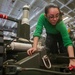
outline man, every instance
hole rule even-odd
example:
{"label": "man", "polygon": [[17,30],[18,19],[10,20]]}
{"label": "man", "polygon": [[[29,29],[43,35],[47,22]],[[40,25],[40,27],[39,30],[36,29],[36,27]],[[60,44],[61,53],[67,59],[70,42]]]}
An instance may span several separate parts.
{"label": "man", "polygon": [[[43,29],[43,25],[46,30],[47,35],[46,40],[46,47],[50,49],[46,52],[49,53],[49,52],[53,53],[57,53],[58,52],[58,48],[57,43],[58,42],[60,50],[60,52],[63,52],[64,49],[62,48],[66,47],[68,52],[69,57],[74,57],[74,51],[72,41],[70,40],[68,32],[64,23],[61,18],[62,17],[61,14],[59,7],[54,5],[49,5],[45,7],[45,14],[41,14],[38,20],[38,22],[36,28],[36,29],[33,36],[34,36],[34,40],[33,47],[31,48],[27,51],[28,55],[32,55],[32,53],[34,53],[37,49],[37,47],[38,41],[41,35]],[[73,65],[75,66],[75,59],[70,59],[69,68],[72,64]]]}

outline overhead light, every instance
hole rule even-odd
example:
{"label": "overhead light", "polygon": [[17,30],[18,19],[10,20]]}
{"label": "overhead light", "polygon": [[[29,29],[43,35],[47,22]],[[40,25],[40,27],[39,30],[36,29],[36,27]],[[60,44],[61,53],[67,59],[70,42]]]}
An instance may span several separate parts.
{"label": "overhead light", "polygon": [[65,17],[64,19],[63,17],[63,21],[67,20],[69,17]]}

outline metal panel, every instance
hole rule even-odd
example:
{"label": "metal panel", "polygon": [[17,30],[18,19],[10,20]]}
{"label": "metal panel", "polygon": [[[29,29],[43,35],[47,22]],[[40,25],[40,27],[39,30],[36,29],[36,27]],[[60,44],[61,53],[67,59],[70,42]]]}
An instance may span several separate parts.
{"label": "metal panel", "polygon": [[0,54],[4,53],[4,47],[2,46],[0,46]]}
{"label": "metal panel", "polygon": [[64,8],[60,9],[66,13],[68,13],[70,10],[66,7],[62,7]]}
{"label": "metal panel", "polygon": [[71,12],[68,14],[71,15],[73,18],[75,15],[75,13]]}
{"label": "metal panel", "polygon": [[75,7],[75,3],[71,2],[73,3],[68,4],[67,6],[73,10]]}

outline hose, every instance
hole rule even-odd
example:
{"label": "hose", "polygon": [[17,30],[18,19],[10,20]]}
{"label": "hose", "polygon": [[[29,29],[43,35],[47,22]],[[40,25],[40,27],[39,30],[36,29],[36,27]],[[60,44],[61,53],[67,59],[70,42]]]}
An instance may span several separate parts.
{"label": "hose", "polygon": [[42,69],[34,68],[23,68],[16,65],[6,65],[4,66],[5,70],[8,70],[6,71],[8,74],[12,74],[13,73],[14,74],[18,72],[27,71],[34,71],[46,73],[49,73],[62,75],[72,75],[72,73],[70,72],[65,73],[63,72],[54,71]]}
{"label": "hose", "polygon": [[35,71],[42,72],[55,74],[64,75],[72,75],[72,73],[70,72],[66,73],[54,71],[41,69],[33,68],[22,68],[22,71]]}

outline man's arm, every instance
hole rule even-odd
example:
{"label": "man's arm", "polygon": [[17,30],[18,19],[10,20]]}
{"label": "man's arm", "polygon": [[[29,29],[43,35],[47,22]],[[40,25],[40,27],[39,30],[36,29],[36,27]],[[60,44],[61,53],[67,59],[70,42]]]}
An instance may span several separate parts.
{"label": "man's arm", "polygon": [[[74,57],[74,50],[72,42],[70,39],[68,32],[66,28],[66,25],[62,22],[60,23],[58,23],[60,24],[56,27],[59,32],[61,33],[64,44],[64,46],[68,47],[67,48],[68,53],[69,57]],[[72,64],[73,65],[75,66],[75,59],[70,59],[69,68]]]}
{"label": "man's arm", "polygon": [[43,28],[43,24],[44,20],[43,22],[44,16],[43,14],[41,15],[40,16],[37,23],[35,31],[33,35],[34,38],[33,43],[33,47],[28,50],[27,49],[27,54],[29,55],[33,55],[31,54],[34,53],[37,49],[37,47],[38,41],[41,35]]}
{"label": "man's arm", "polygon": [[39,41],[39,37],[34,37],[34,42],[33,40],[34,44],[33,42],[33,48],[37,49],[38,41]]}
{"label": "man's arm", "polygon": [[69,57],[74,57],[74,51],[73,46],[69,46],[67,47],[68,51]]}

